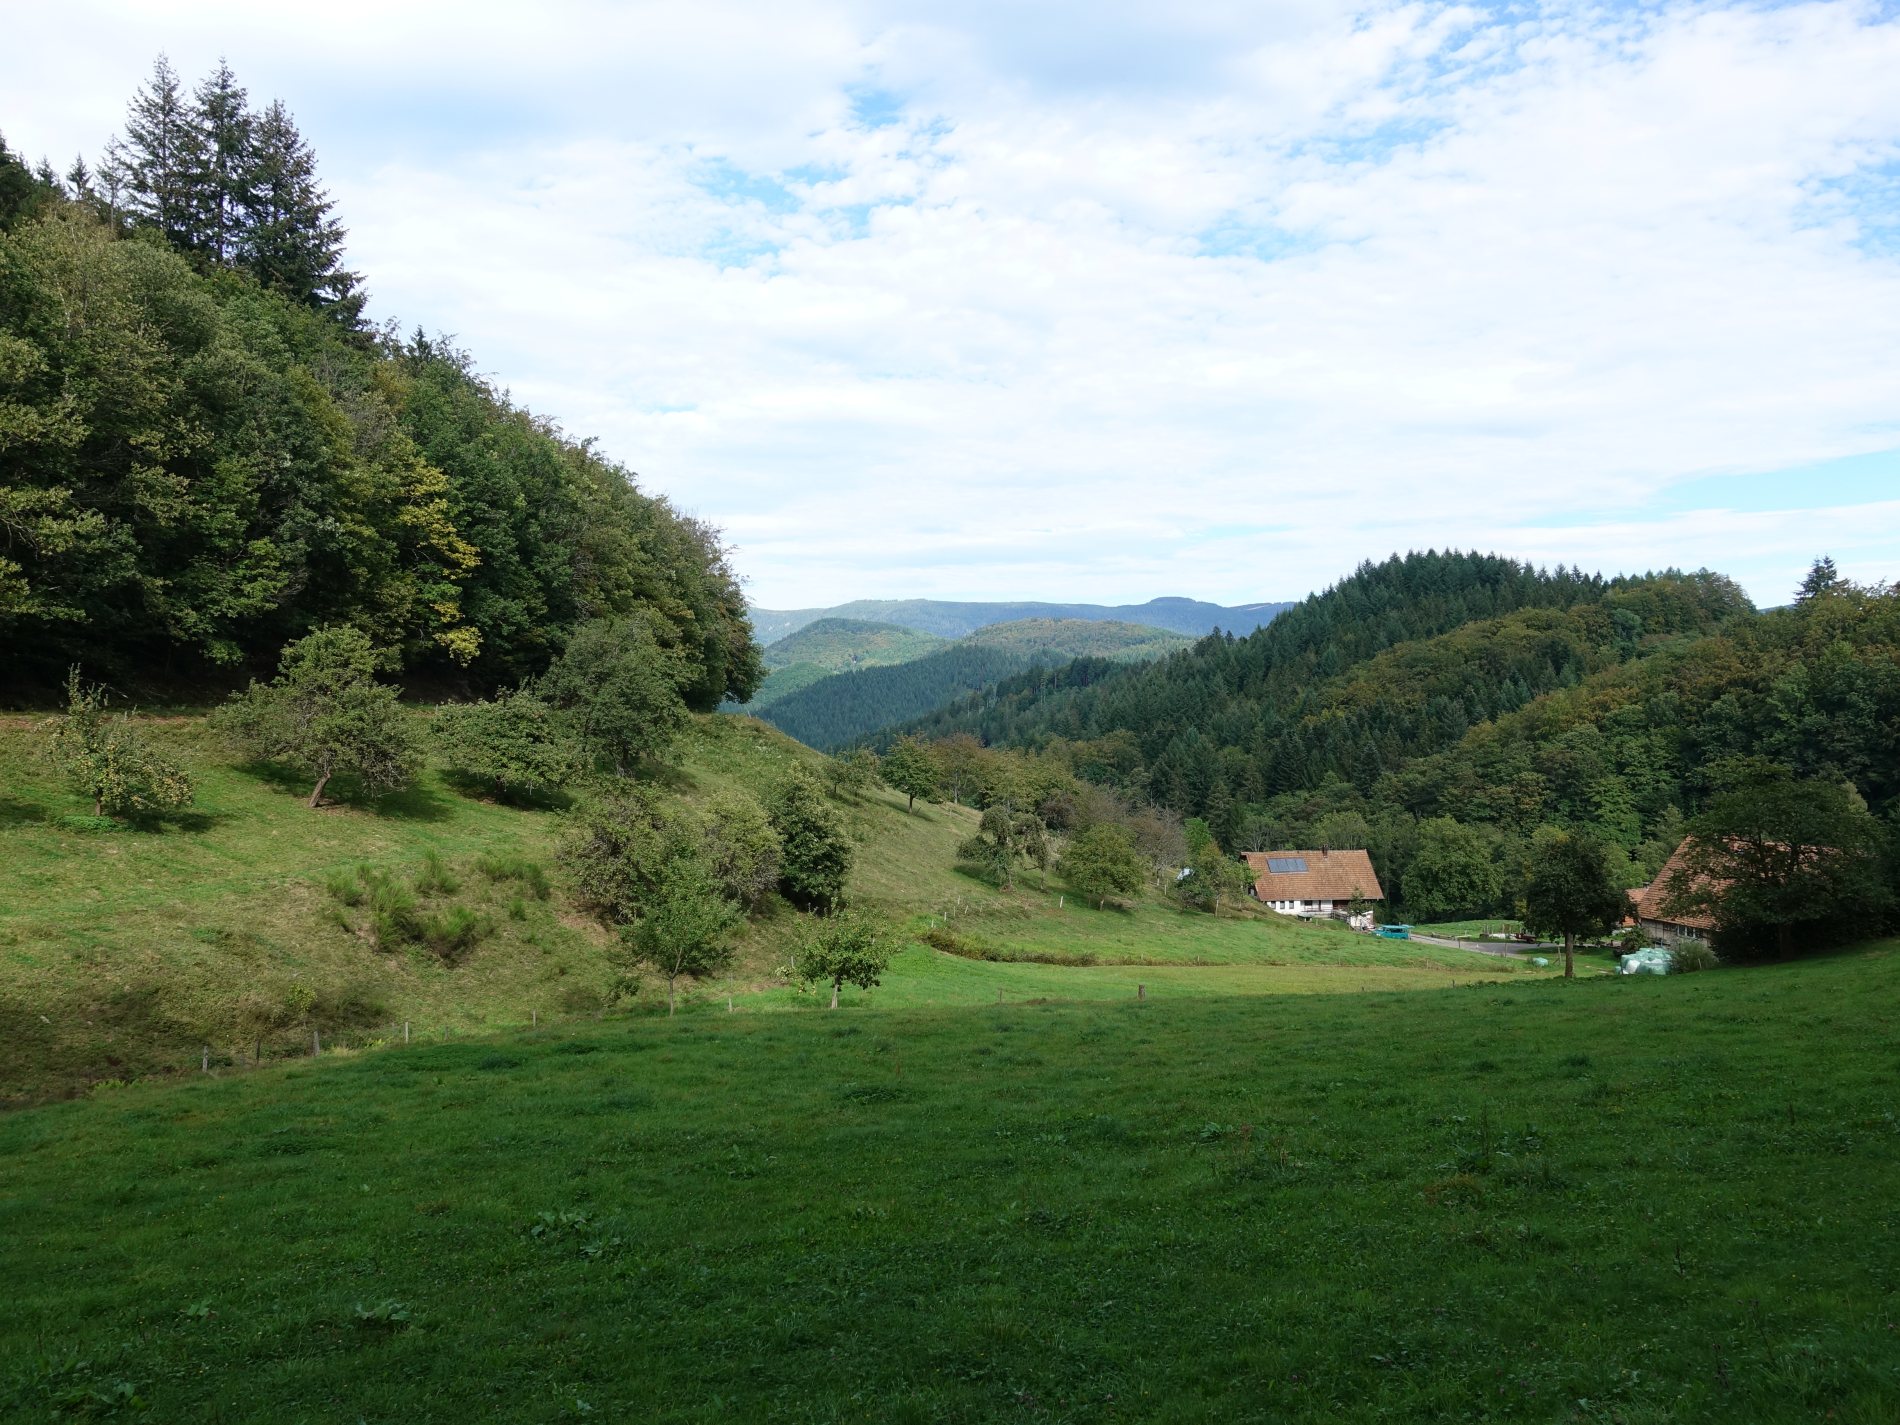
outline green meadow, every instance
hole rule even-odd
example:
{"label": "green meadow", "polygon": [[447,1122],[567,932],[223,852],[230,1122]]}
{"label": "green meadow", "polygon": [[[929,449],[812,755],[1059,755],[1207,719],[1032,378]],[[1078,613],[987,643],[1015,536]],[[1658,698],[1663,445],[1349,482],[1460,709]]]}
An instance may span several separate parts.
{"label": "green meadow", "polygon": [[269,1422],[619,1419],[862,1421],[1302,1420],[1892,1421],[1900,1411],[1899,944],[1804,964],[1665,979],[1530,979],[1412,993],[1188,995],[969,1006],[619,1018],[117,1089],[0,1118],[9,1309],[0,1323],[0,1414],[10,1421],[100,1418]]}
{"label": "green meadow", "polygon": [[[94,1083],[198,1069],[207,1055],[223,1067],[309,1053],[313,1040],[340,1048],[412,1037],[435,1040],[606,1013],[615,976],[608,935],[565,902],[553,853],[563,827],[560,804],[518,808],[486,801],[436,768],[405,794],[308,810],[302,784],[277,768],[236,762],[193,714],[143,718],[143,727],[189,766],[198,794],[191,812],[157,826],[100,826],[48,770],[43,723],[17,716],[0,725],[0,1102],[26,1102],[82,1091]],[[880,1005],[962,1004],[1005,997],[1132,998],[1139,982],[1154,996],[1385,989],[1535,973],[1521,963],[1352,935],[1242,905],[1218,917],[1183,913],[1155,896],[1127,910],[1098,910],[1067,896],[1057,879],[1032,872],[1004,891],[955,871],[955,845],[974,829],[977,814],[959,806],[920,806],[913,816],[894,793],[878,791],[840,808],[857,844],[851,897],[911,938],[873,1000]],[[735,789],[756,792],[817,755],[751,718],[700,718],[663,788],[688,800]],[[421,946],[380,950],[366,932],[367,914],[338,901],[367,875],[429,886],[417,895],[424,914],[476,918],[480,938],[447,958]],[[779,906],[746,927],[732,971],[694,988],[688,1004],[774,1009],[803,1004],[773,973],[786,957],[799,917]],[[515,861],[541,867],[552,886],[544,898],[482,868]],[[613,1012],[650,1013],[665,1001],[652,980]],[[447,872],[447,883],[423,881],[430,856]]]}

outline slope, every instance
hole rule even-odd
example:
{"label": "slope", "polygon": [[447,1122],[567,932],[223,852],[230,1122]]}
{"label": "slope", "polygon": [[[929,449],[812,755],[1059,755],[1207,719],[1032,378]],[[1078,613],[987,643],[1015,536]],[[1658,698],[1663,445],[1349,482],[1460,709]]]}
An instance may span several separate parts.
{"label": "slope", "polygon": [[576,1025],[109,1094],[0,1118],[10,1308],[0,1320],[0,1414],[23,1423],[116,1412],[163,1420],[446,1419],[1321,1420],[1888,1421],[1900,1410],[1892,1347],[1891,1189],[1900,1169],[1890,1110],[1900,997],[1892,943],[1858,956],[1748,972],[1424,993],[903,1011],[713,1015]]}
{"label": "slope", "polygon": [[887,622],[948,638],[963,637],[986,625],[1030,619],[1072,619],[1125,622],[1199,637],[1217,628],[1244,634],[1267,623],[1293,604],[1263,602],[1228,607],[1180,597],[1160,597],[1138,605],[1109,606],[1080,603],[1012,602],[957,602],[922,599],[904,600],[858,600],[828,608],[797,610],[749,609],[758,638],[767,642],[780,639],[806,625],[828,616]]}
{"label": "slope", "polygon": [[747,703],[728,705],[726,710],[757,713],[782,697],[846,669],[895,664],[918,658],[945,646],[945,640],[896,625],[841,618],[826,618],[810,623],[765,648],[761,658],[769,673]]}
{"label": "slope", "polygon": [[1082,655],[1137,662],[1187,646],[1183,636],[1123,622],[1068,619],[1029,619],[987,626],[927,656],[887,667],[848,671],[796,688],[754,711],[811,747],[833,748],[864,738],[891,724],[910,720],[1028,668],[1065,663]]}
{"label": "slope", "polygon": [[[31,719],[0,720],[0,1103],[77,1091],[92,1082],[196,1067],[206,1047],[222,1063],[309,1053],[315,1030],[326,1047],[413,1036],[432,1039],[605,1009],[616,976],[607,935],[571,906],[552,855],[565,823],[557,805],[513,808],[474,798],[438,768],[404,795],[309,812],[297,778],[234,760],[194,715],[141,718],[143,730],[185,763],[199,789],[196,808],[164,827],[101,829],[47,769],[46,732]],[[869,913],[918,930],[949,917],[981,961],[955,959],[961,984],[1015,972],[1007,957],[1060,955],[1079,968],[1142,961],[1251,967],[1225,986],[1269,990],[1357,986],[1354,969],[1386,976],[1370,983],[1435,983],[1465,959],[1376,946],[1271,919],[1187,916],[1156,904],[1122,914],[1065,907],[1059,886],[1000,891],[954,872],[955,848],[975,827],[970,810],[928,806],[912,817],[892,792],[837,804],[859,849],[849,893]],[[818,756],[752,718],[703,716],[660,787],[690,802],[724,792],[761,796],[793,767],[816,767]],[[365,876],[418,888],[418,914],[445,927],[462,913],[480,927],[470,942],[382,950],[366,931]],[[801,919],[774,900],[743,930],[733,971],[700,991],[787,997],[772,988]],[[930,1002],[938,952],[911,950],[892,983],[916,982],[911,997]],[[656,1004],[649,980],[632,1006]]]}

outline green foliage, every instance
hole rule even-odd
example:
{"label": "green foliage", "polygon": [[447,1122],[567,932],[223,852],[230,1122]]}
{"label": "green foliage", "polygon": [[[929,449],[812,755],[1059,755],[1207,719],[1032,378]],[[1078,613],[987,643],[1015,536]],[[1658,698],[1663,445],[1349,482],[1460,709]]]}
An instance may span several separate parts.
{"label": "green foliage", "polygon": [[1670,967],[1672,973],[1689,973],[1720,968],[1721,960],[1712,947],[1698,940],[1683,939],[1672,947]]}
{"label": "green foliage", "polygon": [[499,693],[493,700],[440,708],[432,726],[442,757],[448,766],[488,781],[498,797],[545,792],[565,785],[583,770],[583,754],[544,699],[525,691]]}
{"label": "green foliage", "polygon": [[700,826],[699,845],[703,860],[723,895],[753,913],[777,884],[781,873],[782,838],[763,806],[751,796],[736,790],[712,794],[699,811]]}
{"label": "green foliage", "polygon": [[858,801],[880,782],[880,759],[872,749],[860,747],[826,758],[822,772],[828,790],[835,798]]}
{"label": "green foliage", "polygon": [[432,849],[424,853],[422,869],[415,876],[414,885],[418,893],[431,896],[453,894],[460,889],[460,880],[451,872],[439,853]]}
{"label": "green foliage", "polygon": [[105,690],[81,682],[77,666],[68,672],[66,713],[54,723],[52,755],[72,787],[93,801],[95,817],[151,814],[188,806],[194,801],[191,780],[181,767],[139,734],[127,715],[108,716]]}
{"label": "green foliage", "polygon": [[1017,865],[1022,862],[1046,871],[1051,855],[1048,837],[1039,818],[999,803],[984,810],[976,834],[962,842],[957,850],[959,864],[975,874],[991,880],[1006,889],[1012,886]]}
{"label": "green foliage", "polygon": [[802,984],[830,986],[830,1008],[837,1009],[841,988],[848,983],[866,991],[879,984],[895,949],[890,934],[872,921],[848,912],[817,918],[799,944],[793,971]]}
{"label": "green foliage", "polygon": [[330,627],[297,640],[284,650],[278,676],[270,684],[253,683],[220,711],[219,723],[224,731],[254,756],[291,764],[316,779],[308,805],[318,807],[329,782],[338,772],[350,772],[371,791],[393,789],[409,784],[422,764],[420,738],[398,702],[398,690],[377,681],[377,657],[367,637],[355,627]]}
{"label": "green foliage", "polygon": [[1172,886],[1174,896],[1181,905],[1189,909],[1212,913],[1224,902],[1234,900],[1245,894],[1250,881],[1246,868],[1223,851],[1206,822],[1190,818],[1183,826],[1187,849],[1186,875],[1175,875]]}
{"label": "green foliage", "polygon": [[1423,821],[1418,828],[1417,844],[1403,879],[1403,896],[1408,915],[1424,921],[1441,921],[1482,914],[1497,908],[1503,883],[1493,857],[1493,840],[1483,829],[1443,817]]}
{"label": "green foliage", "polygon": [[944,647],[945,639],[892,624],[844,618],[821,618],[767,645],[761,654],[764,665],[773,671],[806,664],[829,672],[906,662]]}
{"label": "green foliage", "polygon": [[1138,893],[1148,878],[1148,866],[1125,827],[1111,823],[1099,823],[1084,828],[1069,840],[1056,867],[1072,890],[1104,907],[1110,899],[1125,899]]}
{"label": "green foliage", "polygon": [[845,887],[854,854],[843,825],[813,780],[798,773],[781,782],[768,804],[769,821],[781,840],[779,888],[785,898],[800,909],[830,912],[844,905]]}
{"label": "green foliage", "polygon": [[1694,913],[1713,919],[1724,945],[1744,954],[1771,949],[1784,956],[1793,951],[1798,928],[1809,946],[1836,943],[1878,925],[1893,906],[1894,890],[1882,864],[1885,837],[1856,790],[1837,780],[1806,780],[1762,759],[1738,759],[1716,769],[1718,791],[1706,811],[1691,820],[1680,866],[1663,889],[1671,913]]}
{"label": "green foliage", "polygon": [[673,862],[699,857],[699,838],[683,812],[646,785],[625,785],[614,788],[576,814],[557,854],[580,902],[607,925],[631,925],[656,898]]}
{"label": "green foliage", "polygon": [[[280,104],[252,113],[235,78],[222,68],[192,97],[161,67],[98,184],[79,167],[70,197],[0,158],[0,439],[8,457],[0,498],[0,641],[18,653],[5,678],[42,691],[77,659],[114,676],[165,674],[181,684],[272,657],[284,642],[316,626],[354,624],[411,670],[454,673],[483,691],[537,676],[587,617],[640,617],[675,659],[675,687],[695,709],[750,695],[763,674],[738,587],[717,532],[639,490],[629,473],[519,408],[476,374],[468,357],[419,335],[410,343],[356,329],[357,279],[340,265],[342,234],[315,179],[315,159]],[[140,236],[124,240],[127,207]]]}
{"label": "green foliage", "polygon": [[649,966],[667,980],[669,1015],[675,1010],[677,980],[682,976],[704,977],[722,969],[732,960],[731,930],[744,916],[739,907],[725,896],[720,880],[698,855],[683,855],[669,861],[635,922],[621,930],[621,941],[628,964]]}
{"label": "green foliage", "polygon": [[679,690],[688,668],[677,654],[662,648],[644,619],[593,620],[578,627],[565,650],[539,684],[548,703],[564,711],[585,748],[624,774],[643,758],[663,758],[689,723],[688,710]]}
{"label": "green foliage", "polygon": [[1531,868],[1525,891],[1525,927],[1538,935],[1561,935],[1565,945],[1565,976],[1574,976],[1574,946],[1579,937],[1607,935],[1628,913],[1628,901],[1606,845],[1588,834],[1548,830],[1538,835],[1532,847]]}
{"label": "green foliage", "polygon": [[920,796],[928,800],[936,793],[938,780],[936,764],[924,746],[915,737],[901,737],[886,753],[879,764],[879,775],[888,786],[906,796],[908,809],[914,812],[916,799]]}
{"label": "green foliage", "polygon": [[453,906],[424,916],[419,925],[418,938],[447,963],[456,963],[493,931],[494,923],[490,917],[467,906]]}

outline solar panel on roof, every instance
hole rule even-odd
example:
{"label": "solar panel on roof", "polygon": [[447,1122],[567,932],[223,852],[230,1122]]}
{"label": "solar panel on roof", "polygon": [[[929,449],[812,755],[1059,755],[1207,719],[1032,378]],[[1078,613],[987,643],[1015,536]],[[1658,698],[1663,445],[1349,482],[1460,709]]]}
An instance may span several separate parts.
{"label": "solar panel on roof", "polygon": [[1269,873],[1306,873],[1308,868],[1304,857],[1269,857],[1267,862]]}

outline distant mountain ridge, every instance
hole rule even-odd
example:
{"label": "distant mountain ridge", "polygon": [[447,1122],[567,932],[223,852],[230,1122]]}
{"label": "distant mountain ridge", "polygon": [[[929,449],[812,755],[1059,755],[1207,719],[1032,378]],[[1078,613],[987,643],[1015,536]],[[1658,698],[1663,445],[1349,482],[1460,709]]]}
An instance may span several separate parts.
{"label": "distant mountain ridge", "polygon": [[842,618],[891,624],[945,638],[960,638],[989,625],[1032,619],[1107,621],[1137,624],[1199,638],[1216,628],[1239,634],[1250,633],[1293,605],[1289,602],[1262,602],[1229,607],[1182,597],[1159,597],[1142,604],[1114,606],[1036,602],[964,602],[929,600],[856,600],[833,607],[796,610],[748,609],[759,643],[771,644],[823,618]]}
{"label": "distant mountain ridge", "polygon": [[[829,652],[842,670],[825,675],[809,660],[778,665],[753,701],[740,710],[756,714],[808,745],[830,749],[866,736],[891,723],[921,716],[1024,669],[1067,664],[1078,657],[1140,663],[1191,647],[1195,640],[1186,634],[1118,621],[1034,618],[989,625],[953,642],[880,624],[827,617],[766,648],[766,661],[813,651]],[[898,658],[889,651],[893,637],[914,639],[928,649],[920,656]],[[860,648],[874,656],[850,657],[852,648]]]}

